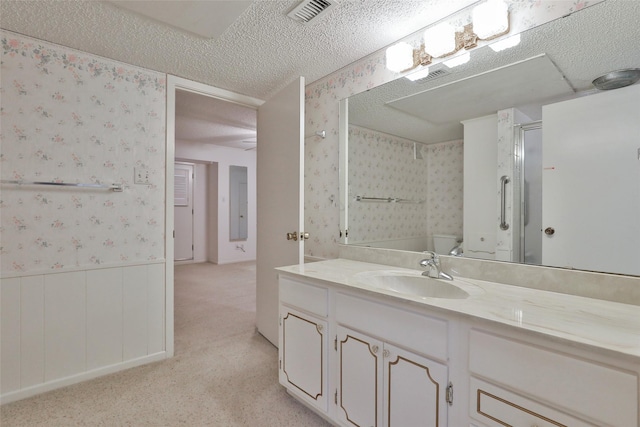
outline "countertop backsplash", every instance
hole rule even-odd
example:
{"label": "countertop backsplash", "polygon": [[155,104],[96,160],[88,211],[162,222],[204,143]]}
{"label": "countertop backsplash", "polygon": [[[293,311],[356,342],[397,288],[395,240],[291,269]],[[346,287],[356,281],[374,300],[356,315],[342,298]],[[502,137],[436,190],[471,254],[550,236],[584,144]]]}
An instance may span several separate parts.
{"label": "countertop backsplash", "polygon": [[[526,265],[450,256],[440,256],[442,271],[452,274],[455,277],[462,277],[567,294],[635,305],[640,305],[640,277],[564,269],[560,268]],[[421,253],[405,251],[344,245],[340,245],[340,258],[420,270],[419,261],[426,256]]]}

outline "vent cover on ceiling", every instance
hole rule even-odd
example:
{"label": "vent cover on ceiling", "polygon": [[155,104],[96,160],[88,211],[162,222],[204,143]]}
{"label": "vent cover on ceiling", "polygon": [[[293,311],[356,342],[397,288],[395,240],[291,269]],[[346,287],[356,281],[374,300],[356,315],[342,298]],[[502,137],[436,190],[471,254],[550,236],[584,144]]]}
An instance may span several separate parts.
{"label": "vent cover on ceiling", "polygon": [[445,69],[438,69],[431,72],[426,76],[424,78],[418,79],[414,82],[417,83],[424,83],[443,76],[450,74],[450,72]]}
{"label": "vent cover on ceiling", "polygon": [[295,20],[304,24],[307,24],[319,16],[326,13],[330,9],[335,6],[336,2],[335,0],[303,0],[300,4],[287,14],[287,16]]}

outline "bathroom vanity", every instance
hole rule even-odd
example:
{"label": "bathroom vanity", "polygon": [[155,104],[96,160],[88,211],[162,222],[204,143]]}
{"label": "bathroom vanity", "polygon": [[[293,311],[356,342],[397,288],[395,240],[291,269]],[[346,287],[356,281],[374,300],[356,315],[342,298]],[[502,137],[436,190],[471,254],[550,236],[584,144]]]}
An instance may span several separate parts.
{"label": "bathroom vanity", "polygon": [[484,281],[454,277],[453,282],[422,277],[421,271],[343,259],[313,263],[279,268],[279,380],[288,392],[334,424],[342,426],[573,426],[606,426],[629,427],[639,425],[640,331],[640,306]]}

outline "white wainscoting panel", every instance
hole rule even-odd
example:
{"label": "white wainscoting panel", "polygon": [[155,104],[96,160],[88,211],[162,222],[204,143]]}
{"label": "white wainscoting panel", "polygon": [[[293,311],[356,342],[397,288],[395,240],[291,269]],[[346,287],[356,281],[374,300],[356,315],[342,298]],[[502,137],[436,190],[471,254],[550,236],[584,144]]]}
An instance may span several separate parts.
{"label": "white wainscoting panel", "polygon": [[20,328],[15,331],[20,331],[21,339],[20,355],[21,381],[19,387],[23,388],[43,383],[45,378],[44,369],[45,364],[44,339],[45,333],[44,306],[44,276],[40,275],[21,278],[16,280],[21,280],[21,298],[20,305],[21,309]]}
{"label": "white wainscoting panel", "polygon": [[57,274],[45,275],[45,296],[45,382],[69,376],[86,370],[86,272],[70,272]]}
{"label": "white wainscoting panel", "polygon": [[0,308],[2,315],[1,328],[0,332],[1,336],[0,368],[1,388],[2,394],[20,387],[20,335],[19,331],[20,323],[20,283],[19,279],[4,279],[2,282],[2,288]]}
{"label": "white wainscoting panel", "polygon": [[146,356],[148,347],[147,340],[147,302],[147,266],[136,266],[124,269],[123,274],[123,357],[126,360]]}
{"label": "white wainscoting panel", "polygon": [[89,370],[122,362],[123,358],[123,285],[121,269],[109,269],[107,270],[99,270],[87,271],[87,345],[86,350],[87,370]]}
{"label": "white wainscoting panel", "polygon": [[165,315],[165,297],[164,274],[164,264],[148,265],[147,278],[148,320],[148,354],[152,354],[160,352],[165,349],[164,323]]}
{"label": "white wainscoting panel", "polygon": [[165,358],[165,262],[158,262],[153,264],[116,267],[8,278],[2,280],[0,286],[1,345],[0,364],[0,403],[6,403],[109,373]]}

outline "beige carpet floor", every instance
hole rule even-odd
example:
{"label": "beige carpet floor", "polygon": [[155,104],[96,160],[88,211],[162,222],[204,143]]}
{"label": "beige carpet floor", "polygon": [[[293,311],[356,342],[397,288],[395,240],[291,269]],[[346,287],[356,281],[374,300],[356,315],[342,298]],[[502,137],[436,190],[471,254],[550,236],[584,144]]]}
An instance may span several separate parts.
{"label": "beige carpet floor", "polygon": [[278,383],[277,349],[255,331],[255,263],[240,263],[231,265],[197,264],[177,266],[175,270],[175,357],[49,392],[2,406],[0,410],[1,427],[20,426],[245,426],[329,426],[327,422],[290,397]]}

